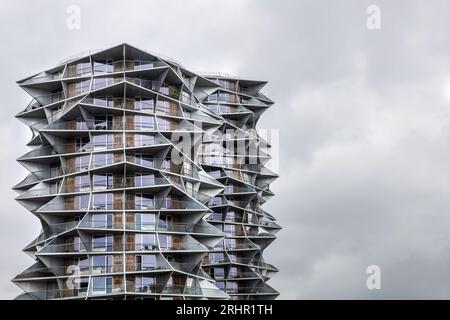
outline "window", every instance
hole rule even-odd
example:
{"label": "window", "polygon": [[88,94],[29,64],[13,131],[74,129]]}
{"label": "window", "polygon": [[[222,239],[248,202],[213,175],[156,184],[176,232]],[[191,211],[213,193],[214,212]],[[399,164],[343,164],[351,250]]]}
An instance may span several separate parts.
{"label": "window", "polygon": [[76,252],[86,251],[85,248],[84,243],[82,242],[80,237],[76,236],[73,239],[73,251]]}
{"label": "window", "polygon": [[[86,123],[83,118],[77,118],[76,120],[76,124],[75,126],[76,130],[86,130],[88,129]],[[87,140],[88,142],[88,137],[77,137],[76,140]]]}
{"label": "window", "polygon": [[167,249],[169,250],[173,248],[173,239],[171,235],[161,234],[159,234],[159,240],[161,249]]}
{"label": "window", "polygon": [[75,189],[74,187],[75,192],[88,191],[90,190],[90,175],[88,174],[84,175],[80,175],[75,177]]}
{"label": "window", "polygon": [[94,174],[93,177],[93,186],[94,190],[101,190],[112,189],[113,187],[113,175],[111,174],[101,174],[103,175]]}
{"label": "window", "polygon": [[233,282],[227,281],[226,288],[227,293],[237,293],[238,291],[238,284],[235,282]]}
{"label": "window", "polygon": [[230,267],[228,275],[228,277],[237,277],[238,274],[237,269],[236,267]]}
{"label": "window", "polygon": [[221,175],[221,171],[219,170],[214,170],[216,171],[211,171],[207,173],[212,176],[214,178],[219,178]]}
{"label": "window", "polygon": [[106,214],[93,214],[92,217],[92,227],[95,228],[112,228],[113,224],[113,214],[109,213],[104,213]]}
{"label": "window", "polygon": [[139,292],[151,292],[153,291],[154,283],[154,277],[146,276],[136,276],[135,280],[136,286],[136,291]]}
{"label": "window", "polygon": [[111,130],[113,126],[112,125],[113,121],[113,117],[111,115],[107,115],[105,116],[95,116],[94,121],[94,129],[97,130]]}
{"label": "window", "polygon": [[230,235],[234,235],[236,232],[236,225],[230,224],[224,224],[223,229],[224,232]]}
{"label": "window", "polygon": [[154,121],[153,117],[149,116],[137,115],[135,115],[134,120],[135,129],[138,130],[150,130],[154,128]]}
{"label": "window", "polygon": [[220,197],[215,197],[211,199],[210,198],[209,205],[214,206],[221,205],[222,203],[222,198]]}
{"label": "window", "polygon": [[113,154],[107,153],[103,154],[94,154],[93,157],[93,167],[99,167],[109,165],[113,163]]}
{"label": "window", "polygon": [[103,135],[96,135],[92,138],[94,138],[94,150],[99,150],[108,149],[112,148],[113,144],[113,135],[111,134],[105,134]]}
{"label": "window", "polygon": [[93,100],[92,104],[100,106],[112,107],[113,105],[113,98],[111,97],[106,97],[98,98],[94,97]]}
{"label": "window", "polygon": [[76,63],[75,69],[76,75],[80,75],[91,72],[91,64],[89,63],[78,63],[77,65]]}
{"label": "window", "polygon": [[113,272],[113,256],[111,255],[96,255],[92,256],[92,265],[93,273],[108,273]]}
{"label": "window", "polygon": [[210,253],[209,255],[209,259],[210,263],[216,263],[224,261],[224,253],[218,252],[214,252],[216,253]]}
{"label": "window", "polygon": [[85,92],[89,90],[90,84],[90,80],[86,80],[82,81],[78,81],[74,83],[75,86],[74,95],[77,95]]}
{"label": "window", "polygon": [[156,238],[154,234],[135,234],[135,249],[136,251],[149,250],[157,250]]}
{"label": "window", "polygon": [[236,216],[235,217],[235,213],[234,211],[231,211],[227,212],[225,217],[225,221],[235,222],[239,222]]}
{"label": "window", "polygon": [[111,235],[97,235],[92,237],[92,245],[93,251],[112,251],[113,240],[113,236]]}
{"label": "window", "polygon": [[217,93],[218,92],[214,93],[208,96],[207,100],[209,101],[216,102],[217,100]]}
{"label": "window", "polygon": [[97,193],[93,194],[93,209],[100,210],[109,210],[113,209],[113,194],[111,193]]}
{"label": "window", "polygon": [[109,73],[113,72],[113,65],[112,60],[97,60],[95,61],[94,62],[94,71],[96,72],[100,72]]}
{"label": "window", "polygon": [[225,289],[225,283],[222,281],[218,281],[220,282],[216,282],[215,284],[220,290],[224,291]]}
{"label": "window", "polygon": [[74,197],[74,209],[77,210],[87,210],[89,206],[89,195],[77,195],[75,196]]}
{"label": "window", "polygon": [[228,256],[230,261],[233,262],[237,262],[237,255],[235,254],[230,254],[229,252]]}
{"label": "window", "polygon": [[138,209],[154,209],[154,205],[153,196],[152,194],[147,194],[137,193],[139,194],[135,194],[135,208]]}
{"label": "window", "polygon": [[210,217],[210,220],[221,221],[222,219],[222,213],[220,212],[213,212]]}
{"label": "window", "polygon": [[154,174],[146,174],[136,173],[135,178],[135,187],[138,187],[151,186],[155,184],[155,178]]}
{"label": "window", "polygon": [[134,107],[135,105],[135,110],[142,111],[147,111],[147,110],[152,112],[153,110],[154,105],[154,101],[155,100],[146,98],[140,97],[135,97],[135,102]]}
{"label": "window", "polygon": [[[88,258],[80,257],[76,258],[74,258],[73,263],[73,265],[78,266],[80,273],[87,272],[89,271],[89,262]],[[77,251],[79,251],[78,249]]]}
{"label": "window", "polygon": [[225,271],[224,273],[224,268],[220,268],[216,267],[217,268],[211,268],[212,272],[211,276],[215,278],[216,279],[223,279],[224,277]]}
{"label": "window", "polygon": [[158,126],[160,130],[174,130],[176,129],[177,123],[174,121],[173,121],[166,119],[161,118],[157,118]]}
{"label": "window", "polygon": [[92,290],[93,294],[104,294],[111,293],[112,291],[112,277],[93,277],[92,280]]}
{"label": "window", "polygon": [[94,78],[94,89],[96,89],[108,86],[113,84],[113,83],[121,78],[104,77],[102,78]]}
{"label": "window", "polygon": [[137,164],[144,166],[151,167],[153,167],[153,156],[149,155],[137,154],[135,156],[135,160]]}
{"label": "window", "polygon": [[136,225],[136,229],[141,230],[155,230],[156,219],[156,215],[152,213],[136,213],[135,217]]}
{"label": "window", "polygon": [[79,156],[75,158],[75,167],[76,171],[78,171],[87,170],[89,167],[90,156],[88,155],[82,155],[84,156]]}
{"label": "window", "polygon": [[143,270],[150,270],[155,269],[156,265],[156,259],[155,255],[137,255],[136,258],[136,271]]}
{"label": "window", "polygon": [[140,146],[145,146],[154,144],[154,136],[153,136],[137,134],[135,136],[135,145],[139,147]]}
{"label": "window", "polygon": [[236,239],[226,239],[228,238],[224,239],[225,247],[228,249],[235,249],[237,246]]}

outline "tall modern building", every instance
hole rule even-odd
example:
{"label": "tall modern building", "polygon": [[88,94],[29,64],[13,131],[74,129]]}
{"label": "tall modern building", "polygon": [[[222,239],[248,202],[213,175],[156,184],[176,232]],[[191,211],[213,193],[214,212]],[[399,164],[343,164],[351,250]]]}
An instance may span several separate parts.
{"label": "tall modern building", "polygon": [[260,206],[272,196],[269,185],[278,176],[264,166],[270,158],[268,150],[271,146],[254,131],[260,115],[274,103],[259,91],[266,82],[240,79],[231,76],[196,74],[172,59],[124,44],[105,50],[91,52],[67,59],[53,68],[17,82],[33,99],[17,117],[31,129],[32,137],[28,144],[31,150],[17,160],[31,173],[13,188],[19,193],[17,201],[38,218],[43,231],[24,249],[36,262],[12,280],[24,291],[17,299],[274,299],[279,293],[265,283],[278,269],[265,261],[262,254],[280,228],[275,219]]}

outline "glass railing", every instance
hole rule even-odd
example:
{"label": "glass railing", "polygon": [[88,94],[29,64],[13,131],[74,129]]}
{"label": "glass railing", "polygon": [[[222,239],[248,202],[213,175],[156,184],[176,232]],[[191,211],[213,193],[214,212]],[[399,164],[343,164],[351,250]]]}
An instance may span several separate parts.
{"label": "glass railing", "polygon": [[54,196],[58,194],[58,191],[56,187],[46,187],[48,188],[31,189],[26,191],[18,196],[17,199],[31,198],[40,197],[50,196]]}
{"label": "glass railing", "polygon": [[94,80],[92,88],[94,90],[96,90],[119,83],[126,81],[124,77],[108,77],[106,78],[94,78]]}
{"label": "glass railing", "polygon": [[155,243],[142,243],[130,242],[126,242],[124,243],[125,247],[125,251],[158,251],[159,249],[157,244]]}
{"label": "glass railing", "polygon": [[112,285],[108,286],[104,286],[96,288],[97,287],[92,287],[90,295],[93,296],[99,295],[118,294],[125,292],[125,286],[123,285]]}
{"label": "glass railing", "polygon": [[61,79],[62,74],[61,72],[59,73],[53,74],[49,74],[41,75],[31,78],[20,84],[25,85],[40,83]]}
{"label": "glass railing", "polygon": [[167,270],[171,270],[170,266],[166,264],[158,263],[153,264],[155,265],[132,264],[127,264],[126,267],[126,271],[133,272],[143,272],[156,271]]}
{"label": "glass railing", "polygon": [[91,187],[91,183],[83,184],[67,184],[69,183],[64,184],[61,190],[61,193],[83,192],[98,191],[103,191],[116,189],[129,188],[144,188],[154,186],[168,185],[169,183],[166,178],[162,178],[146,177],[142,178],[134,176],[127,176],[123,179],[122,175],[113,175],[112,177],[113,181],[110,184],[110,180],[102,179],[96,179],[95,184]]}
{"label": "glass railing", "polygon": [[122,229],[124,224],[120,221],[111,221],[111,222],[95,220],[88,219],[84,219],[79,223],[79,228],[94,229]]}
{"label": "glass railing", "polygon": [[53,290],[37,291],[31,292],[27,293],[39,300],[51,300],[55,299],[74,298],[85,298],[87,295],[87,288],[83,288],[81,289],[71,289]]}
{"label": "glass railing", "polygon": [[94,70],[96,74],[101,74],[117,72],[130,71],[137,71],[156,68],[159,67],[163,67],[167,65],[162,62],[158,61],[133,60],[117,60],[119,61],[114,61],[109,64],[102,63],[99,61],[94,61]]}
{"label": "glass railing", "polygon": [[113,121],[109,122],[92,119],[85,119],[81,122],[72,121],[68,121],[57,123],[51,123],[46,130],[58,129],[59,130],[68,130],[75,131],[82,130],[80,131],[95,130],[123,130],[124,128],[122,123],[122,119],[120,117],[119,121]]}
{"label": "glass railing", "polygon": [[165,244],[161,244],[161,251],[209,251],[206,247],[201,244],[197,242],[178,242],[180,243]]}

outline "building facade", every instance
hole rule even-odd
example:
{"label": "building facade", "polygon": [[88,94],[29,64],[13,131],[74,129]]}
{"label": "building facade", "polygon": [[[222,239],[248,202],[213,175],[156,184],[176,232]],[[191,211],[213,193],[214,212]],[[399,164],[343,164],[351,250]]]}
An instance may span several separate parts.
{"label": "building facade", "polygon": [[255,130],[259,116],[274,103],[260,92],[266,82],[240,79],[225,75],[195,74],[172,59],[124,44],[109,49],[87,53],[65,60],[53,68],[17,82],[33,99],[16,117],[31,128],[30,151],[17,160],[31,173],[13,189],[19,193],[17,201],[38,218],[43,231],[24,249],[36,262],[12,280],[24,291],[17,299],[274,299],[279,294],[266,283],[278,269],[264,261],[262,254],[280,229],[272,216],[260,207],[272,196],[269,185],[278,176],[264,166],[270,158],[268,151],[271,147]]}

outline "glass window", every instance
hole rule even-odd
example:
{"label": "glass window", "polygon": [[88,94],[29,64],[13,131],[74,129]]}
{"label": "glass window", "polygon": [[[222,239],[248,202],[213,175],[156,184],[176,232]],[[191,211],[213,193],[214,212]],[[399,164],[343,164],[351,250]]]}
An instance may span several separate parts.
{"label": "glass window", "polygon": [[89,164],[90,156],[88,155],[82,155],[84,156],[79,156],[75,158],[75,167],[76,171],[86,170],[89,168]]}
{"label": "glass window", "polygon": [[113,163],[113,154],[107,153],[103,153],[101,154],[94,154],[93,157],[93,167],[99,167],[109,165]]}
{"label": "glass window", "polygon": [[77,75],[80,75],[91,72],[91,64],[89,63],[78,63],[77,65],[76,63],[75,70]]}
{"label": "glass window", "polygon": [[94,235],[92,239],[92,245],[93,251],[112,251],[113,237],[112,235]]}
{"label": "glass window", "polygon": [[156,219],[156,215],[152,213],[136,213],[135,217],[136,223],[136,228],[140,230],[155,230]]}
{"label": "glass window", "polygon": [[99,150],[108,149],[112,148],[113,144],[113,135],[111,134],[105,134],[103,135],[96,135],[92,138],[94,138],[94,150]]}
{"label": "glass window", "polygon": [[92,104],[100,106],[104,106],[111,107],[113,106],[113,98],[111,97],[98,97],[100,98],[94,97],[92,101]]}
{"label": "glass window", "polygon": [[159,240],[161,248],[168,249],[170,249],[169,250],[173,248],[173,239],[171,235],[161,234],[159,234]]}
{"label": "glass window", "polygon": [[153,110],[154,104],[154,100],[141,97],[135,97],[135,110],[142,111],[147,111],[147,110],[152,112]]}
{"label": "glass window", "polygon": [[88,258],[74,258],[73,263],[75,265],[79,267],[80,271],[80,272],[84,272],[89,270],[89,262]]}
{"label": "glass window", "polygon": [[211,263],[220,262],[224,261],[224,253],[220,252],[215,252],[217,253],[210,253],[209,255],[209,259]]}
{"label": "glass window", "polygon": [[92,292],[95,294],[102,294],[111,293],[112,291],[112,277],[93,277],[92,280]]}
{"label": "glass window", "polygon": [[224,239],[225,247],[228,249],[235,249],[237,245],[236,240],[237,239],[226,239],[228,238]]}
{"label": "glass window", "polygon": [[94,190],[101,190],[112,189],[113,187],[113,175],[111,174],[104,174],[100,175],[94,174],[93,177],[93,186]]}
{"label": "glass window", "polygon": [[210,220],[221,221],[222,219],[222,213],[220,212],[213,212],[210,217]]}
{"label": "glass window", "polygon": [[94,129],[97,130],[111,130],[112,128],[112,116],[108,115],[104,115],[106,116],[95,116],[94,121]]}
{"label": "glass window", "polygon": [[74,197],[74,206],[75,210],[87,210],[89,205],[89,195],[77,195],[75,196]]}
{"label": "glass window", "polygon": [[238,284],[235,282],[227,281],[226,288],[227,288],[227,292],[232,293],[236,293],[238,290]]}
{"label": "glass window", "polygon": [[154,205],[153,196],[152,194],[145,194],[137,193],[139,194],[135,194],[135,208],[138,209],[154,209]]}
{"label": "glass window", "polygon": [[135,187],[151,186],[155,184],[155,178],[154,174],[146,174],[136,173],[135,178]]}
{"label": "glass window", "polygon": [[231,235],[235,234],[236,230],[236,226],[231,224],[224,224],[224,226],[223,231],[228,234],[232,234]]}
{"label": "glass window", "polygon": [[136,251],[147,250],[155,250],[157,249],[156,238],[154,234],[135,234],[135,249]]}
{"label": "glass window", "polygon": [[94,273],[97,272],[112,272],[113,260],[113,256],[111,255],[95,255],[93,256],[92,257],[92,266]]}
{"label": "glass window", "polygon": [[225,290],[225,283],[222,281],[218,281],[220,282],[216,282],[215,285],[221,290]]}
{"label": "glass window", "polygon": [[135,136],[135,145],[138,146],[145,146],[154,144],[154,136],[153,136],[137,134]]}
{"label": "glass window", "polygon": [[217,268],[212,268],[212,277],[214,277],[216,279],[223,279],[224,277],[225,271],[224,273],[224,268],[219,268],[215,267]]}
{"label": "glass window", "polygon": [[75,82],[75,95],[76,95],[80,94],[89,90],[90,84],[90,80],[85,80],[83,81],[79,81]]}
{"label": "glass window", "polygon": [[92,217],[92,226],[95,228],[112,228],[113,222],[113,214],[109,213],[104,213],[106,214],[101,213],[103,214],[93,214]]}
{"label": "glass window", "polygon": [[113,209],[113,194],[111,193],[94,193],[93,196],[93,209],[100,210],[109,210]]}
{"label": "glass window", "polygon": [[155,268],[156,264],[156,259],[155,255],[137,255],[136,258],[137,270],[151,270]]}
{"label": "glass window", "polygon": [[149,116],[137,115],[134,117],[134,121],[135,129],[138,130],[150,130],[154,128],[154,122],[153,117]]}
{"label": "glass window", "polygon": [[136,154],[135,157],[136,160],[135,160],[137,164],[144,166],[151,167],[153,167],[153,156],[150,155]]}
{"label": "glass window", "polygon": [[109,73],[113,72],[113,65],[112,60],[97,60],[95,61],[94,62],[94,71],[96,72],[100,72]]}
{"label": "glass window", "polygon": [[80,237],[76,236],[73,239],[73,251],[76,252],[85,251],[85,247],[83,242],[82,242]]}
{"label": "glass window", "polygon": [[85,191],[89,191],[90,189],[90,175],[88,174],[84,175],[76,176],[75,179],[75,188],[74,188],[76,192]]}
{"label": "glass window", "polygon": [[230,277],[237,277],[237,268],[235,267],[230,267],[228,275]]}
{"label": "glass window", "polygon": [[152,292],[154,284],[154,277],[146,276],[136,276],[136,291],[141,292]]}

